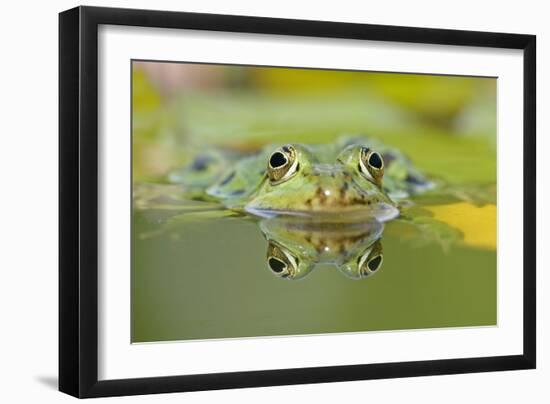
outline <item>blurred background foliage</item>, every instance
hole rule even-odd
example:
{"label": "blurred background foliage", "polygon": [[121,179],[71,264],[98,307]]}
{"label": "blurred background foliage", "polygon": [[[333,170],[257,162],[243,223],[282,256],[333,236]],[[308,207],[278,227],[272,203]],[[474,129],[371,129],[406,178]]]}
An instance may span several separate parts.
{"label": "blurred background foliage", "polygon": [[160,182],[168,171],[183,163],[198,149],[219,146],[252,151],[269,142],[293,142],[314,143],[329,142],[341,134],[364,134],[378,138],[406,152],[420,168],[451,183],[496,183],[496,79],[449,76],[301,69],[147,62],[134,62],[132,95],[133,125],[133,173],[135,181],[153,180]]}

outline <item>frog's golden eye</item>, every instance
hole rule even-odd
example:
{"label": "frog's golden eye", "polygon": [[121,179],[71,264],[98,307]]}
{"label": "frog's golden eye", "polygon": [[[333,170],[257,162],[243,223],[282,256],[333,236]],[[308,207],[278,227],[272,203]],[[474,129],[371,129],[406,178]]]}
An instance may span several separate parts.
{"label": "frog's golden eye", "polygon": [[289,179],[297,172],[299,167],[296,150],[291,145],[285,145],[271,154],[268,164],[267,173],[271,184],[274,185],[281,183]]}
{"label": "frog's golden eye", "polygon": [[372,181],[379,186],[381,186],[382,179],[384,172],[384,163],[381,155],[377,152],[366,147],[362,147],[360,151],[359,165],[359,169],[362,174],[368,179]]}
{"label": "frog's golden eye", "polygon": [[270,241],[268,245],[267,254],[267,263],[269,268],[276,276],[284,278],[293,278],[296,274],[296,270],[298,266],[298,260],[294,256],[284,249],[278,245],[271,241]]}
{"label": "frog's golden eye", "polygon": [[382,246],[379,240],[373,245],[373,247],[360,257],[358,263],[359,273],[364,277],[374,273],[379,270],[383,262]]}

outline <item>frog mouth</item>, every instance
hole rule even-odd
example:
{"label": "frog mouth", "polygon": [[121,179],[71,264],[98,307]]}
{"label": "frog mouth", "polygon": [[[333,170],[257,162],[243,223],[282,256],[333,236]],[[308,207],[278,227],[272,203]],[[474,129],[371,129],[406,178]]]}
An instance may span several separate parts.
{"label": "frog mouth", "polygon": [[399,210],[393,205],[386,203],[377,203],[366,208],[360,207],[338,211],[320,211],[266,208],[260,208],[252,206],[249,204],[245,206],[245,211],[255,216],[266,218],[286,217],[293,218],[310,222],[327,223],[348,223],[358,221],[372,221],[385,222],[396,218],[399,214]]}

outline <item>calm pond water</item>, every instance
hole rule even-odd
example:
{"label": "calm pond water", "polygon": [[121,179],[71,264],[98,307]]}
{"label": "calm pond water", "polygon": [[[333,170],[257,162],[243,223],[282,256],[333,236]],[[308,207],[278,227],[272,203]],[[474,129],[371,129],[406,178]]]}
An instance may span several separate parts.
{"label": "calm pond water", "polygon": [[[462,196],[436,197],[422,199],[402,213],[401,217],[384,225],[327,231],[305,228],[290,228],[277,220],[261,221],[245,217],[208,217],[208,213],[183,215],[181,219],[174,219],[170,210],[134,209],[132,296],[133,342],[165,341],[199,339],[334,333],[427,328],[495,325],[497,278],[495,244],[496,209],[494,203],[473,202]],[[276,246],[300,253],[300,262],[308,252],[311,270],[301,279],[282,279],[266,264],[269,241]],[[383,262],[375,272],[363,279],[351,279],[343,268],[342,262],[354,262],[374,246],[383,252]]]}

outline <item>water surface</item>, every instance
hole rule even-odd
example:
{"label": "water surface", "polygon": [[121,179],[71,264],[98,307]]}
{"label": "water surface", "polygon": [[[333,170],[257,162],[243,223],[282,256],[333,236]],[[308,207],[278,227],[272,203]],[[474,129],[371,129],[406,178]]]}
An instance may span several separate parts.
{"label": "water surface", "polygon": [[[475,212],[480,212],[482,218],[496,213],[486,213],[487,206],[457,202],[437,205],[417,205],[400,219],[386,223],[380,240],[383,247],[383,265],[373,276],[358,280],[350,279],[330,264],[319,265],[304,278],[297,280],[280,279],[270,270],[266,262],[267,241],[256,220],[244,217],[205,218],[189,215],[185,220],[166,220],[168,212],[136,209],[134,213],[132,340],[138,342],[357,332],[387,330],[496,325],[496,256],[494,248],[478,234],[480,224],[475,217]],[[443,223],[439,229],[430,219],[459,218],[467,215],[473,225],[461,224],[461,230]],[[431,212],[426,223],[418,212]],[[475,232],[476,237],[465,237],[467,232]]]}

